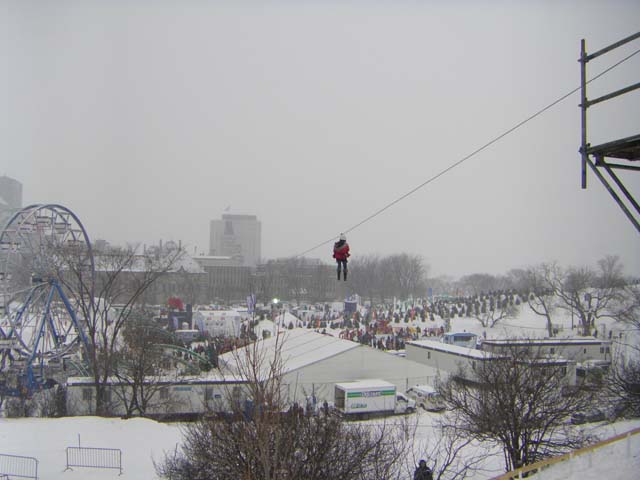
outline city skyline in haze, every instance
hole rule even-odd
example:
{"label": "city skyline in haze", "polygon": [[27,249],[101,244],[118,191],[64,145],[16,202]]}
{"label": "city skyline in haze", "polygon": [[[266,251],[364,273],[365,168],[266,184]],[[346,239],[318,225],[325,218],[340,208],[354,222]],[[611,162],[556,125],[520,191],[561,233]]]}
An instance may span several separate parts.
{"label": "city skyline in haze", "polygon": [[[307,255],[331,262],[331,240],[579,85],[579,45],[583,37],[592,52],[636,32],[640,6],[633,1],[512,3],[499,1],[477,2],[356,1],[349,4],[281,1],[251,2],[141,2],[60,1],[53,3],[9,0],[0,21],[7,40],[0,43],[5,74],[0,79],[7,114],[0,119],[0,171],[24,183],[23,203],[61,203],[77,213],[92,238],[153,244],[160,240],[182,240],[188,251],[209,251],[209,222],[224,213],[257,215],[262,224],[262,258],[295,256],[325,242]],[[479,272],[496,273],[553,260],[565,265],[592,265],[606,255],[619,255],[629,275],[640,275],[640,237],[591,172],[587,190],[580,189],[580,94],[574,95],[347,234],[353,255],[407,253],[423,255],[433,274],[458,276]],[[589,134],[593,144],[639,133],[640,95],[634,91],[623,99],[591,110]],[[590,97],[633,83],[640,74],[639,54],[589,86]],[[589,66],[589,76],[594,76],[640,47],[636,42]],[[640,192],[640,177],[635,171],[621,174],[632,192]]]}

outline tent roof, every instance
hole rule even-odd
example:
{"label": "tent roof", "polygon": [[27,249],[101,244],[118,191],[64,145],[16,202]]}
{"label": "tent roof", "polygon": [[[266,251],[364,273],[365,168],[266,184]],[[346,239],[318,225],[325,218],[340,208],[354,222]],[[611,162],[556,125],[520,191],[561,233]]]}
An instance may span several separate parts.
{"label": "tent roof", "polygon": [[262,361],[260,370],[263,375],[268,376],[269,368],[276,355],[276,351],[279,349],[283,365],[282,374],[297,370],[311,364],[327,359],[353,349],[361,347],[358,343],[333,337],[305,329],[293,329],[291,330],[281,330],[271,337],[232,352],[225,353],[219,357],[221,365],[225,365],[232,371],[238,372],[242,363],[255,346]]}

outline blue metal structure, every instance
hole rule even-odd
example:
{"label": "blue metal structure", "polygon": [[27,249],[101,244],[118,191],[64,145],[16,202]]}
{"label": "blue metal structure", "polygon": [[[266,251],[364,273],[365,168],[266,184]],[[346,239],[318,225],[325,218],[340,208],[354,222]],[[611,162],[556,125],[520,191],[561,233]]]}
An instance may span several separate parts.
{"label": "blue metal structure", "polygon": [[77,216],[68,208],[54,204],[36,204],[24,208],[13,215],[0,234],[0,372],[7,373],[18,380],[10,387],[0,382],[0,393],[12,395],[24,395],[49,384],[47,380],[47,366],[62,364],[67,357],[81,349],[88,349],[88,342],[82,325],[72,304],[65,293],[63,275],[70,270],[67,260],[73,259],[86,275],[87,285],[93,285],[95,270],[92,248],[87,233]]}

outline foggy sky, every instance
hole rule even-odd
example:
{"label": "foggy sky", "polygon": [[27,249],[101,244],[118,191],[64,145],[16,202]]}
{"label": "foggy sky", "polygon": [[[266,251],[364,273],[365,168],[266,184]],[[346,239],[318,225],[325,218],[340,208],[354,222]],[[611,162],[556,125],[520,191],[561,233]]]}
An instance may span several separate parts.
{"label": "foggy sky", "polygon": [[[0,0],[2,116],[0,120],[0,172],[24,183],[24,203],[61,203],[76,212],[92,237],[112,242],[180,240],[192,251],[208,253],[209,223],[230,206],[230,213],[257,215],[262,223],[263,257],[272,258],[298,254],[344,231],[546,105],[579,85],[579,39],[586,38],[590,53],[639,30],[640,4],[636,1],[567,2],[289,1],[54,1]],[[591,265],[606,254],[620,255],[628,274],[640,275],[640,236],[591,172],[588,190],[580,190],[580,132],[579,93],[560,104],[348,235],[353,254],[409,252],[424,255],[433,275],[460,275],[477,272],[504,273],[509,269],[555,260],[564,265]],[[640,132],[640,95],[637,91],[591,110],[589,132],[592,145]],[[639,81],[639,54],[589,87],[590,98]],[[640,47],[638,41],[588,64],[591,77]],[[624,171],[620,176],[639,199],[640,174]],[[331,261],[330,244],[307,255]]]}

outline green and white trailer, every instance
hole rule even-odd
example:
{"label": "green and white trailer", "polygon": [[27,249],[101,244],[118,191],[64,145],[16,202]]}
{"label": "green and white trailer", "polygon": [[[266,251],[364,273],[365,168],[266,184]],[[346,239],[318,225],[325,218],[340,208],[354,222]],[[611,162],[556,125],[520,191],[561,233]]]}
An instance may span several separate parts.
{"label": "green and white trailer", "polygon": [[338,411],[347,416],[360,417],[367,417],[377,415],[408,413],[415,411],[415,401],[402,394],[397,392],[394,384],[381,380],[360,380],[360,381],[337,383],[335,387],[335,406]]}

